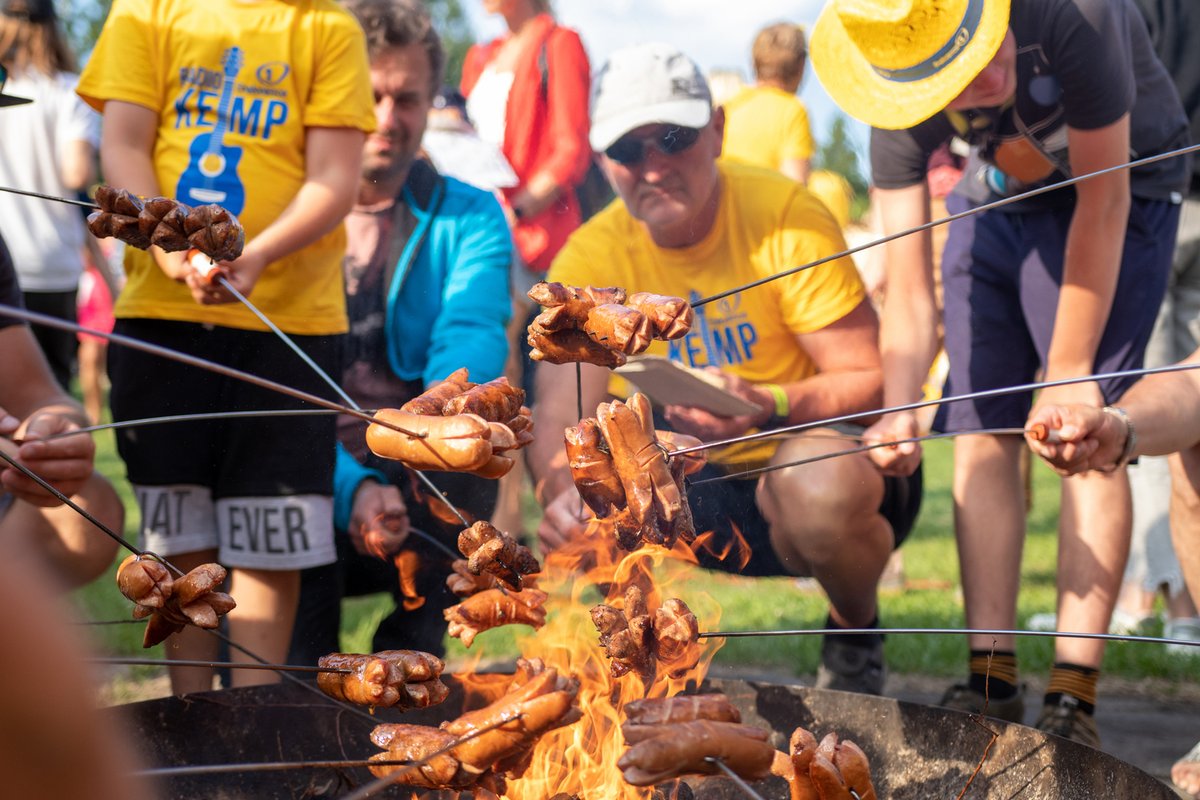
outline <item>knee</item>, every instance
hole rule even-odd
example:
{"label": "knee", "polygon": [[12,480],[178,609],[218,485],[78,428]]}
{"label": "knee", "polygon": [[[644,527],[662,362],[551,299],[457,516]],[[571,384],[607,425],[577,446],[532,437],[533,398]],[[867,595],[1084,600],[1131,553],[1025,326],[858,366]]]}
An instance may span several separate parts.
{"label": "knee", "polygon": [[[883,489],[882,477],[862,455],[851,455],[767,473],[758,489],[759,504],[773,531],[805,544],[804,548],[815,561],[822,561],[819,550],[827,550],[831,553],[844,547],[845,537],[855,535],[877,517]],[[775,462],[782,463],[797,459],[796,454],[781,446]]]}

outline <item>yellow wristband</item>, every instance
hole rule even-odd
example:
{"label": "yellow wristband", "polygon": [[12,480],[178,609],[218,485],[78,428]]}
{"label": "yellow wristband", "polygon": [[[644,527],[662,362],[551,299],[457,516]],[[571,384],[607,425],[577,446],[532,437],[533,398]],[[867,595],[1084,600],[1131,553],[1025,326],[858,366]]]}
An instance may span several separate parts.
{"label": "yellow wristband", "polygon": [[759,385],[768,391],[774,399],[775,405],[774,417],[786,422],[790,414],[790,402],[786,392],[781,385],[770,383],[766,383]]}

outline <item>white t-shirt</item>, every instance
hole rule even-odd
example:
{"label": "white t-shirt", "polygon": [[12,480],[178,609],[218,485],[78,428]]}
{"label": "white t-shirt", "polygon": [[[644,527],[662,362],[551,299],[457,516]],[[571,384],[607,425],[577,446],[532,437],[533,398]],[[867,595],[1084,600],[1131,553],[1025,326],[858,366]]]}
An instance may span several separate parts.
{"label": "white t-shirt", "polygon": [[507,101],[514,81],[514,72],[498,72],[487,66],[480,75],[467,100],[467,113],[480,139],[497,147],[502,147],[504,140]]}
{"label": "white t-shirt", "polygon": [[[5,108],[0,114],[0,185],[62,197],[75,197],[61,183],[60,168],[64,148],[73,141],[87,141],[99,147],[100,118],[74,92],[77,76],[65,72],[52,77],[32,69],[22,74],[11,74],[5,88],[6,93],[33,99],[32,103]],[[83,268],[81,251],[86,233],[83,209],[74,205],[0,192],[0,229],[11,252],[21,288],[25,291],[44,292],[71,291],[77,287]]]}

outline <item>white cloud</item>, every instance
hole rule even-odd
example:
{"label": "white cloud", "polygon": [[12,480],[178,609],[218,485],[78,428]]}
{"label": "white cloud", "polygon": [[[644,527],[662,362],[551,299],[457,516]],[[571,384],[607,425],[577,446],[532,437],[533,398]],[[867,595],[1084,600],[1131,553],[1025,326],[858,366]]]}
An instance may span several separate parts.
{"label": "white cloud", "polygon": [[[732,4],[726,0],[553,0],[558,22],[579,31],[595,67],[612,51],[634,43],[657,40],[674,44],[689,54],[706,71],[715,68],[739,68],[747,75],[752,75],[749,52],[755,33],[766,24],[787,19],[811,27],[823,5],[823,0],[799,0],[783,4],[775,0],[740,0]],[[838,110],[820,85],[814,72],[808,69],[800,94],[809,109],[814,135],[823,140]],[[466,0],[465,4],[480,39],[495,37],[503,31],[503,19],[484,15],[477,0]],[[866,172],[867,127],[851,120],[851,132],[860,150],[862,170]]]}

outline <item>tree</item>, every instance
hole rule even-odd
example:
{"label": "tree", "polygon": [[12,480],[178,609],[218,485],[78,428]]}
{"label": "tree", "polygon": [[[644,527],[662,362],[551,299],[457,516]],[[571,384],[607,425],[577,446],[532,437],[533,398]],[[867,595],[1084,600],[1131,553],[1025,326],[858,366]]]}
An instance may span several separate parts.
{"label": "tree", "polygon": [[849,136],[848,121],[845,115],[839,113],[833,118],[828,135],[814,156],[814,168],[827,170],[843,176],[853,189],[855,195],[852,207],[852,219],[858,219],[868,206],[868,184],[859,167],[859,154]]}

